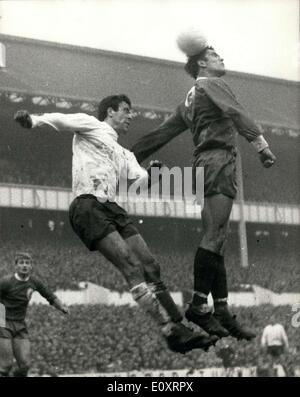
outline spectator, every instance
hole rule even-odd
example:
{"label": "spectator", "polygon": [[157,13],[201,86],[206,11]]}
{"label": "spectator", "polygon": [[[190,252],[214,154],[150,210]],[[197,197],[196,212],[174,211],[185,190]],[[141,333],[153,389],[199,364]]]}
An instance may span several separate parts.
{"label": "spectator", "polygon": [[262,349],[266,349],[267,354],[268,354],[275,358],[279,357],[285,350],[288,351],[289,347],[288,338],[285,331],[283,326],[277,322],[273,315],[270,320],[270,324],[264,328],[261,340]]}

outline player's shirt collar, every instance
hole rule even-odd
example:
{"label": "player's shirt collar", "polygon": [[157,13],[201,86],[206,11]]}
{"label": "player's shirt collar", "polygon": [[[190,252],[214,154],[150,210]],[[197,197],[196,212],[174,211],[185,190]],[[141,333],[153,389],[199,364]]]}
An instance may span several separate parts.
{"label": "player's shirt collar", "polygon": [[25,282],[29,280],[30,276],[26,277],[25,279],[21,278],[20,277],[16,272],[14,275],[17,280],[20,281]]}
{"label": "player's shirt collar", "polygon": [[205,79],[209,78],[205,76],[199,76],[201,77],[197,77],[196,81],[204,79]]}

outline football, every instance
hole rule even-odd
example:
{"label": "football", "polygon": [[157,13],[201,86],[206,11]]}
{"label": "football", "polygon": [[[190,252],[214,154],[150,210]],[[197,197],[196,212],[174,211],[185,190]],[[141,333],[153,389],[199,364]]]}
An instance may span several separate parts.
{"label": "football", "polygon": [[208,45],[205,37],[200,30],[199,30],[195,28],[190,28],[186,30],[179,33],[176,40],[177,45],[179,49],[189,57],[197,54],[204,50]]}

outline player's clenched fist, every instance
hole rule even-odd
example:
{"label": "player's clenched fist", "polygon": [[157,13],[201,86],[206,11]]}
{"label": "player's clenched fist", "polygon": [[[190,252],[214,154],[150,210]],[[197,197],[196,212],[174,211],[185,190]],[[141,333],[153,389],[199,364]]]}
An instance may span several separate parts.
{"label": "player's clenched fist", "polygon": [[276,159],[275,155],[271,152],[271,150],[267,147],[259,153],[260,157],[260,159],[265,168],[269,168],[270,167],[275,163]]}
{"label": "player's clenched fist", "polygon": [[14,116],[14,120],[19,123],[22,127],[27,128],[32,128],[32,120],[28,111],[24,110],[20,110],[16,112]]}
{"label": "player's clenched fist", "polygon": [[158,160],[151,160],[148,167],[147,166],[147,170],[149,170],[150,171],[152,167],[155,168],[161,169],[164,166],[162,162]]}

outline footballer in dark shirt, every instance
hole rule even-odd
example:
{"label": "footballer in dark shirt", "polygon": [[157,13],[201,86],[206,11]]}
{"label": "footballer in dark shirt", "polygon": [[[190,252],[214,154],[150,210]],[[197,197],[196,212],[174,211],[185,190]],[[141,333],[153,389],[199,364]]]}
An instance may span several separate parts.
{"label": "footballer in dark shirt", "polygon": [[8,376],[12,366],[13,358],[15,358],[18,366],[15,376],[26,377],[30,366],[30,344],[29,337],[25,321],[27,309],[32,293],[35,291],[39,292],[49,303],[64,314],[68,314],[68,308],[45,286],[43,282],[31,274],[33,269],[32,264],[32,258],[30,254],[23,252],[16,254],[15,261],[16,271],[14,275],[6,276],[0,279],[0,376]]}
{"label": "footballer in dark shirt", "polygon": [[[194,261],[194,292],[192,301],[186,313],[186,318],[200,326],[210,334],[222,337],[230,335],[238,339],[250,340],[255,337],[254,333],[242,327],[230,312],[227,304],[228,294],[226,268],[224,262],[224,254],[232,205],[237,193],[236,163],[237,151],[237,134],[242,135],[255,148],[264,167],[268,168],[274,164],[276,159],[262,133],[260,129],[250,117],[228,85],[221,77],[225,74],[225,68],[223,60],[212,47],[200,44],[205,41],[200,40],[185,48],[196,52],[186,54],[188,58],[185,69],[195,80],[195,84],[186,95],[185,99],[178,107],[172,116],[156,129],[139,139],[131,149],[140,163],[181,133],[188,129],[191,131],[195,148],[193,166],[193,182],[196,187],[199,167],[204,169],[204,203],[201,215],[203,232]],[[207,298],[211,292],[214,303],[214,315],[207,306]]]}

